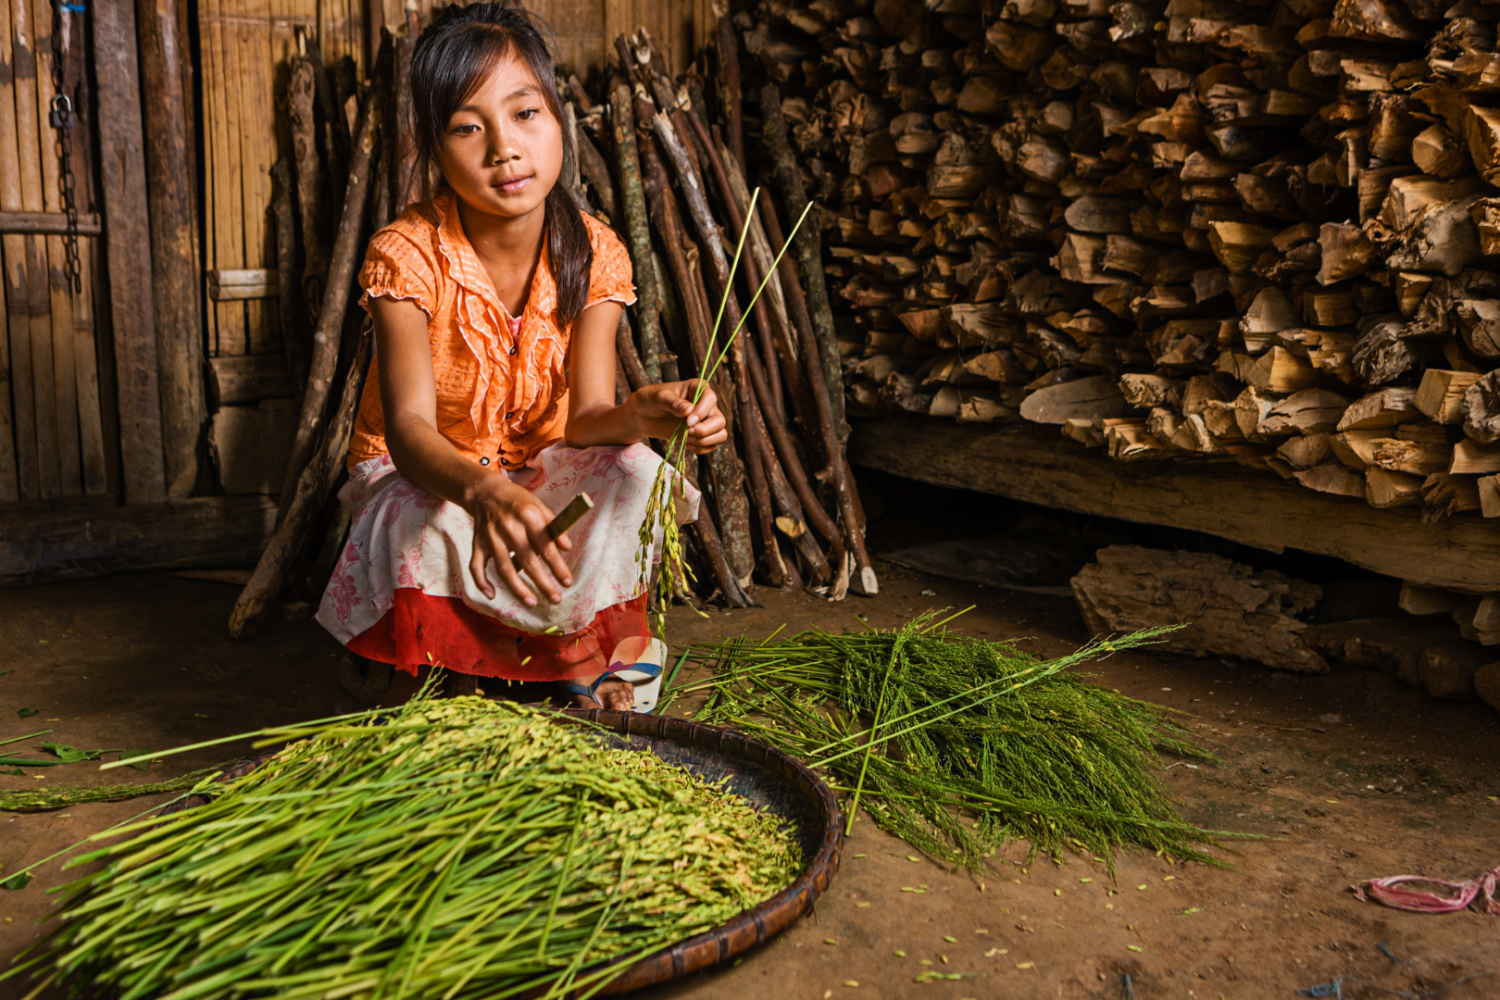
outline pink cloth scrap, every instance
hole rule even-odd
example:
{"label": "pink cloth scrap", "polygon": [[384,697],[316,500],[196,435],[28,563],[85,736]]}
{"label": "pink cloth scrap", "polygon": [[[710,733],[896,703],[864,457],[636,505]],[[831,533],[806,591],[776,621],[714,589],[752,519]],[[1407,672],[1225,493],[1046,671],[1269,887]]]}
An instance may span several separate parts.
{"label": "pink cloth scrap", "polygon": [[[1486,912],[1500,915],[1500,902],[1496,898],[1497,882],[1500,882],[1500,866],[1468,881],[1457,882],[1417,875],[1396,875],[1364,881],[1353,887],[1356,897],[1363,901],[1367,899],[1366,891],[1378,901],[1390,907],[1418,913],[1453,913],[1469,908],[1483,893]],[[1447,892],[1432,891],[1405,887],[1413,884],[1439,887]]]}

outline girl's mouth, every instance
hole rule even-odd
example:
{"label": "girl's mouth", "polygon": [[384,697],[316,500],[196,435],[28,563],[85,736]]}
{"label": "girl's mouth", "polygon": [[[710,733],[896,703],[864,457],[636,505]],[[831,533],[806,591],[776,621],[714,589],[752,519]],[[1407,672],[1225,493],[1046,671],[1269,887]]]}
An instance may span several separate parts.
{"label": "girl's mouth", "polygon": [[508,195],[518,193],[531,183],[533,177],[527,176],[503,181],[492,186],[502,194]]}

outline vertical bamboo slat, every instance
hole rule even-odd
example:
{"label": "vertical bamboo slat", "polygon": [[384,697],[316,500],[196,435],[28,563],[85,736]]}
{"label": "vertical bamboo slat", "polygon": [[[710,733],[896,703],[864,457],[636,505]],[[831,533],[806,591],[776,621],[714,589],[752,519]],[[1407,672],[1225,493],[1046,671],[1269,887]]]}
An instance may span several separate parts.
{"label": "vertical bamboo slat", "polygon": [[[10,372],[10,397],[13,402],[14,427],[19,499],[34,499],[40,496],[28,302],[30,282],[27,262],[25,237],[13,233],[0,237],[0,253],[3,257]],[[10,0],[0,0],[0,211],[23,211],[16,115]]]}
{"label": "vertical bamboo slat", "polygon": [[[238,71],[233,75],[238,106],[237,122],[239,191],[242,203],[243,228],[238,267],[260,269],[274,262],[267,259],[267,213],[271,202],[270,169],[276,154],[271,81],[271,21],[269,0],[240,0],[239,15],[234,20]],[[277,311],[266,308],[267,300],[250,300],[245,303],[246,354],[280,352],[280,339],[268,328]]]}
{"label": "vertical bamboo slat", "polygon": [[[40,496],[48,499],[62,494],[52,327],[46,237],[27,235],[25,239],[28,284],[27,299],[28,327],[31,343],[32,390],[34,402]],[[23,211],[41,212],[44,205],[37,98],[35,45],[31,29],[30,0],[12,0],[9,27],[11,33],[18,160]]]}
{"label": "vertical bamboo slat", "polygon": [[[206,147],[210,160],[208,212],[211,237],[208,259],[209,268],[234,268],[242,266],[236,248],[240,243],[243,205],[238,195],[237,150],[238,142],[234,128],[237,93],[234,83],[238,59],[231,59],[232,30],[226,23],[223,0],[201,0],[199,14],[203,35],[204,92]],[[245,354],[246,334],[243,302],[212,302],[215,325],[215,353],[221,355]]]}
{"label": "vertical bamboo slat", "polygon": [[130,504],[162,502],[166,496],[149,255],[140,251],[149,244],[145,172],[134,7],[124,0],[96,0],[92,6],[93,46],[96,62],[99,153],[115,363],[125,501]]}
{"label": "vertical bamboo slat", "polygon": [[[64,496],[79,495],[82,491],[79,445],[79,417],[76,384],[72,287],[63,236],[45,237],[53,369],[53,396],[55,401],[60,492]],[[60,213],[64,210],[60,191],[57,131],[50,126],[49,115],[55,90],[53,75],[54,62],[51,8],[45,1],[31,0],[31,35],[35,43],[36,89],[36,114],[39,124],[39,148],[44,211]]]}

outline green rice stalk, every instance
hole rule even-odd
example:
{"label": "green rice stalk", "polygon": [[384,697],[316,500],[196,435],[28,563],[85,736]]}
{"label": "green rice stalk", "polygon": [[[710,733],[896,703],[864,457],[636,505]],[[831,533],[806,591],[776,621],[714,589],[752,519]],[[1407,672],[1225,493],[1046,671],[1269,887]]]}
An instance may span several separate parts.
{"label": "green rice stalk", "polygon": [[650,754],[607,747],[599,730],[540,710],[476,698],[436,700],[421,696],[397,712],[257,733],[293,742],[244,778],[214,788],[210,803],[164,817],[143,817],[101,834],[70,865],[98,864],[98,870],[58,890],[67,895],[48,937],[22,955],[0,980],[26,976],[125,1000],[195,1000],[440,997],[457,1000],[535,995],[588,997],[604,987],[622,963],[713,927],[766,899],[794,879],[803,862],[791,830],[738,797]]}
{"label": "green rice stalk", "polygon": [[952,634],[933,612],[896,629],[837,634],[819,630],[757,643],[741,639],[692,646],[693,661],[712,670],[712,677],[676,687],[673,697],[692,691],[708,692],[697,720],[735,726],[821,769],[835,788],[850,795],[849,812],[862,804],[880,827],[936,858],[977,871],[1010,839],[1029,840],[1031,856],[1074,850],[1105,858],[1112,868],[1116,851],[1128,843],[1177,858],[1224,866],[1207,848],[1233,834],[1201,829],[1181,820],[1158,776],[1161,752],[1194,759],[1212,759],[1166,711],[1090,683],[1069,667],[1149,643],[1172,629],[1155,629],[1093,642],[1066,656],[1045,661],[1007,644]]}
{"label": "green rice stalk", "polygon": [[160,782],[139,784],[117,784],[88,787],[56,786],[46,789],[7,791],[0,791],[0,811],[24,813],[49,811],[86,803],[121,801],[148,795],[178,791],[193,787],[207,775],[216,773],[218,769],[208,769],[190,773],[181,777]]}

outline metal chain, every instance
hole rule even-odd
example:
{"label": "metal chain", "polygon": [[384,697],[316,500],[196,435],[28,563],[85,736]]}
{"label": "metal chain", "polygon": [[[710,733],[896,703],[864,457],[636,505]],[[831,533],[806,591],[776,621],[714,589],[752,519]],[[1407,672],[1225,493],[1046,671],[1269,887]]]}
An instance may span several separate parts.
{"label": "metal chain", "polygon": [[52,72],[54,91],[48,123],[58,132],[59,186],[64,211],[67,217],[67,229],[64,239],[69,277],[75,294],[82,294],[82,270],[78,239],[78,211],[76,199],[76,183],[72,161],[72,130],[78,122],[71,98],[65,91],[64,55],[62,46],[63,12],[77,13],[85,10],[82,5],[53,0],[52,37]]}

